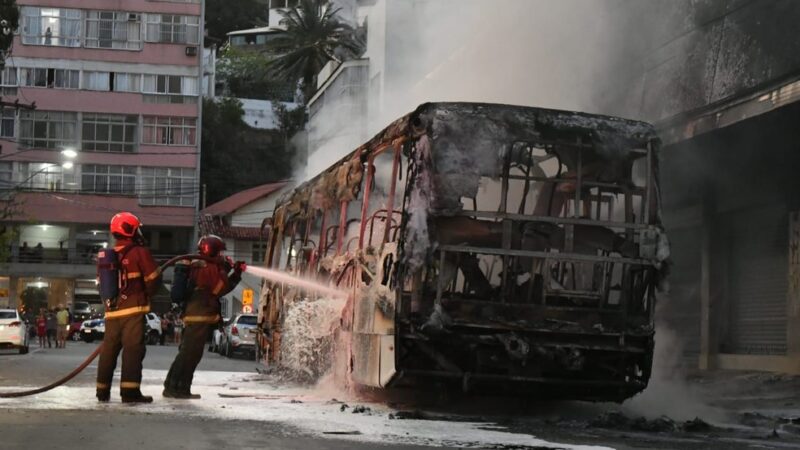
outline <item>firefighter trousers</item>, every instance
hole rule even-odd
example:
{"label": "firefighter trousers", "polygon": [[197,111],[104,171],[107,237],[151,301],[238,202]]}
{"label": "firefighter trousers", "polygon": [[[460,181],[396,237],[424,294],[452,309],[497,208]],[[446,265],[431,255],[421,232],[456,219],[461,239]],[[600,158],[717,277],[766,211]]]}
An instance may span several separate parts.
{"label": "firefighter trousers", "polygon": [[194,372],[202,357],[209,333],[211,329],[216,324],[206,323],[187,323],[182,335],[182,338],[178,353],[170,368],[164,383],[165,389],[173,392],[186,394],[190,393]]}
{"label": "firefighter trousers", "polygon": [[145,320],[143,315],[137,314],[132,316],[110,319],[106,319],[103,347],[99,357],[97,379],[97,396],[106,395],[110,392],[113,375],[117,362],[118,355],[122,352],[122,364],[120,388],[120,395],[124,398],[135,398],[141,396],[140,386],[142,377],[142,363],[146,352],[145,339]]}

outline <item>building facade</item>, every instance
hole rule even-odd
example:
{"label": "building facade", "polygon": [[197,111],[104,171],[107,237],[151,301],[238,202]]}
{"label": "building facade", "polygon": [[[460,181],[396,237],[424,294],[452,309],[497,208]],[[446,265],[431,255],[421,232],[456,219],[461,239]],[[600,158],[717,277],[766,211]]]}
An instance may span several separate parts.
{"label": "building facade", "polygon": [[38,297],[49,305],[70,303],[76,298],[98,301],[93,258],[98,250],[114,243],[107,230],[110,217],[118,211],[129,211],[140,217],[149,246],[158,259],[187,252],[194,238],[198,201],[201,108],[203,9],[202,0],[165,1],[123,0],[111,3],[93,0],[20,0],[20,26],[1,76],[3,98],[0,167],[0,177],[7,207],[5,222],[18,230],[11,243],[10,262],[2,266],[0,281],[0,306],[19,306],[23,297]]}

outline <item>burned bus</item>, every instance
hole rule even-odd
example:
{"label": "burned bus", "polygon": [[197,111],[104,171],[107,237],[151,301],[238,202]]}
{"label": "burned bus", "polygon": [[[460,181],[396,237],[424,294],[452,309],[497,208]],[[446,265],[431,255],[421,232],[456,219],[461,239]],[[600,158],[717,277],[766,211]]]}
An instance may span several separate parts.
{"label": "burned bus", "polygon": [[[530,107],[468,103],[428,103],[401,118],[319,175],[286,194],[276,205],[265,264],[338,286],[350,294],[335,331],[348,342],[343,363],[351,383],[378,388],[451,385],[468,392],[502,392],[568,399],[621,401],[645,389],[650,376],[654,349],[654,318],[656,291],[664,277],[669,250],[659,216],[658,141],[652,125],[612,117]],[[287,333],[286,311],[298,302],[313,301],[313,295],[282,284],[265,283],[261,300],[271,362],[281,362],[281,335]]]}

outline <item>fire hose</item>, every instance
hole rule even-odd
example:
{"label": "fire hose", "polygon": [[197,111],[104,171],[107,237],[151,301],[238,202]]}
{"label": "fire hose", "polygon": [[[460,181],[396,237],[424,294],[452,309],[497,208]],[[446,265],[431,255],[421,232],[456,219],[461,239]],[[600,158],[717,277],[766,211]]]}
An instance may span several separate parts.
{"label": "fire hose", "polygon": [[[11,392],[0,392],[0,398],[16,398],[34,395],[51,390],[66,383],[83,371],[101,352],[103,347],[102,341],[97,347],[80,365],[67,375],[54,382],[43,387],[23,391]],[[181,260],[188,259],[194,259],[215,260],[203,255],[190,254],[177,256],[167,261],[159,267],[159,272],[163,272],[168,267]]]}

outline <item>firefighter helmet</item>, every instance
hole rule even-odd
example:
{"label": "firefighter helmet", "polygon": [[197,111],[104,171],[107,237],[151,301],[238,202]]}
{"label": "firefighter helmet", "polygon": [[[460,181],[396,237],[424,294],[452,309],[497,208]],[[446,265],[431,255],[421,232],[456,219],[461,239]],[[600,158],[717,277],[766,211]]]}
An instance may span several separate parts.
{"label": "firefighter helmet", "polygon": [[110,230],[113,235],[117,235],[125,237],[132,237],[138,233],[141,223],[136,216],[128,212],[120,212],[112,217],[110,224]]}
{"label": "firefighter helmet", "polygon": [[219,237],[215,235],[206,235],[200,238],[197,247],[200,254],[205,256],[212,257],[218,256],[223,250],[226,250],[226,246],[223,240]]}

